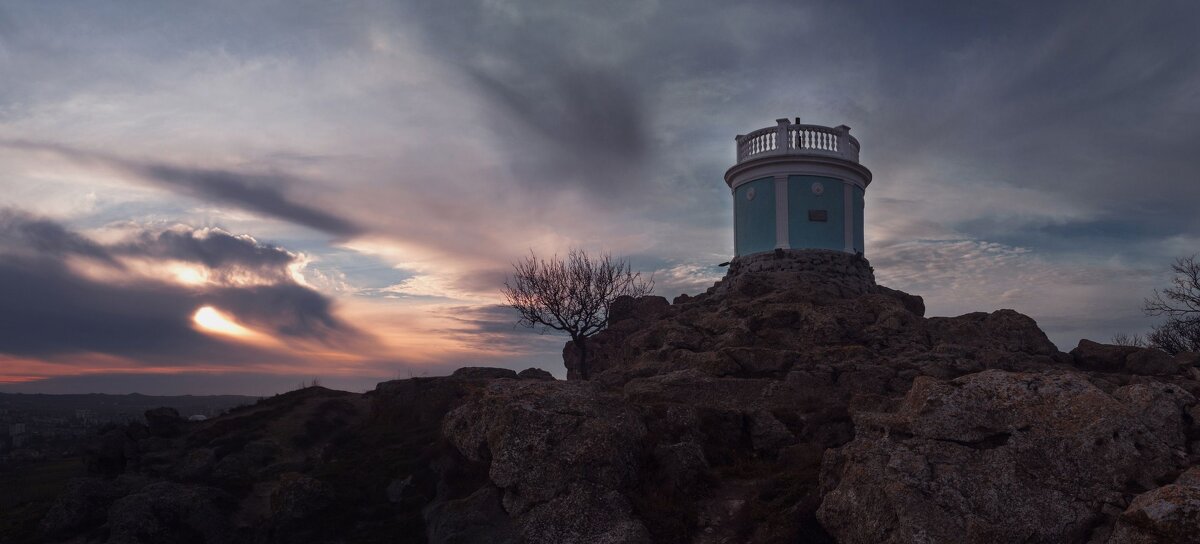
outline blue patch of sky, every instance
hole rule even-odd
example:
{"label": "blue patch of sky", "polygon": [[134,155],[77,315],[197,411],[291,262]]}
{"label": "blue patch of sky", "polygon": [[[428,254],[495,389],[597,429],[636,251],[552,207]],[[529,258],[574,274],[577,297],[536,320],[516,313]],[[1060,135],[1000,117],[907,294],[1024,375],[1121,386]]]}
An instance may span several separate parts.
{"label": "blue patch of sky", "polygon": [[311,255],[316,259],[307,267],[332,277],[339,275],[351,288],[358,290],[358,294],[369,296],[382,296],[379,290],[402,282],[417,275],[411,271],[395,267],[378,257],[338,248],[330,247],[327,240],[317,239],[284,239],[279,241],[280,245],[292,251],[298,251]]}

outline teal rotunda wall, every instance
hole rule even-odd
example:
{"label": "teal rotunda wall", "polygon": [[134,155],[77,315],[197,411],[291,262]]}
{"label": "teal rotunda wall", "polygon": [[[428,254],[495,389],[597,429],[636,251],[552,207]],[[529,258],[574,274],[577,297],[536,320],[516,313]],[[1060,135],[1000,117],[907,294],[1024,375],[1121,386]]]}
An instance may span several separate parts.
{"label": "teal rotunda wall", "polygon": [[735,234],[735,255],[749,254],[773,250],[776,246],[776,208],[774,178],[762,178],[739,186],[734,192]]}
{"label": "teal rotunda wall", "polygon": [[775,178],[762,178],[740,185],[734,190],[735,240],[735,254],[740,256],[786,248],[825,249],[858,253],[864,251],[864,201],[862,189],[839,179],[826,176],[794,175],[786,177],[786,237],[782,237],[776,225],[779,221],[777,199],[780,195],[776,188]]}
{"label": "teal rotunda wall", "polygon": [[783,249],[821,249],[857,253],[865,253],[865,189],[872,179],[870,171],[858,163],[859,143],[849,133],[849,127],[841,126],[833,128],[795,123],[780,118],[776,125],[737,137],[738,163],[727,171],[725,178],[733,196],[735,257]]}

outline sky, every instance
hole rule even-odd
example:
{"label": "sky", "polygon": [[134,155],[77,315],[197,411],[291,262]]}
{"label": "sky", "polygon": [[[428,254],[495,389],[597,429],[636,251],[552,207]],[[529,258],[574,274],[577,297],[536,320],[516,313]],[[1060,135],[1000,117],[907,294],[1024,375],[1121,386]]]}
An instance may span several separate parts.
{"label": "sky", "polygon": [[798,115],[807,123],[851,126],[875,179],[866,192],[866,251],[879,283],[925,297],[929,316],[1012,308],[1033,317],[1060,348],[1151,328],[1141,300],[1168,281],[1171,260],[1200,252],[1200,41],[1195,38],[1200,6],[1194,2],[992,2],[462,1],[339,2],[307,1],[89,2],[16,0],[0,4],[0,391],[271,395],[315,378],[328,386],[362,392],[387,379],[446,374],[459,366],[539,367],[562,377],[562,338],[519,328],[499,293],[511,263],[527,254],[551,255],[575,248],[627,257],[667,297],[702,291],[720,278],[732,253],[732,205],[722,174],[734,162],[734,136]]}

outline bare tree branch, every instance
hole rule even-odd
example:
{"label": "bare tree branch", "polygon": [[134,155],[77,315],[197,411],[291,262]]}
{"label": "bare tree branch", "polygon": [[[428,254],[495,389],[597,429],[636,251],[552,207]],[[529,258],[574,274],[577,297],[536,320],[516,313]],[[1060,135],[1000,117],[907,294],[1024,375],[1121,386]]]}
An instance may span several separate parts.
{"label": "bare tree branch", "polygon": [[1112,336],[1111,343],[1120,346],[1143,347],[1147,347],[1147,340],[1140,334],[1117,333]]}
{"label": "bare tree branch", "polygon": [[508,305],[518,311],[520,317],[518,324],[543,331],[554,330],[568,333],[581,353],[580,373],[587,380],[586,339],[607,326],[609,311],[614,300],[622,296],[640,297],[649,294],[653,288],[653,278],[643,279],[640,272],[633,272],[628,262],[623,259],[614,259],[605,252],[594,258],[582,250],[572,249],[564,261],[556,254],[548,260],[539,259],[531,250],[530,255],[513,264],[514,272],[502,289]]}
{"label": "bare tree branch", "polygon": [[1151,347],[1158,348],[1173,354],[1190,351],[1200,351],[1200,261],[1194,256],[1177,259],[1172,268],[1174,275],[1169,288],[1154,291],[1152,296],[1145,300],[1143,309],[1147,316],[1166,316],[1166,322],[1154,328],[1146,337],[1146,343]]}

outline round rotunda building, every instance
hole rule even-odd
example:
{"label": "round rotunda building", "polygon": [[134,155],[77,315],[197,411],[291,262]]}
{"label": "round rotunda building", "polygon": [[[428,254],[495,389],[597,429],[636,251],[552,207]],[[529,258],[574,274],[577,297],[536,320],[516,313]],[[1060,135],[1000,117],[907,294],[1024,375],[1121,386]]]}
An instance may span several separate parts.
{"label": "round rotunda building", "polygon": [[794,124],[787,119],[777,119],[777,125],[735,137],[737,162],[724,175],[734,197],[735,258],[781,249],[826,249],[861,255],[864,250],[864,193],[872,178],[871,172],[859,163],[860,143],[848,133],[850,128],[844,125],[832,128],[816,125],[803,125],[797,117]]}

